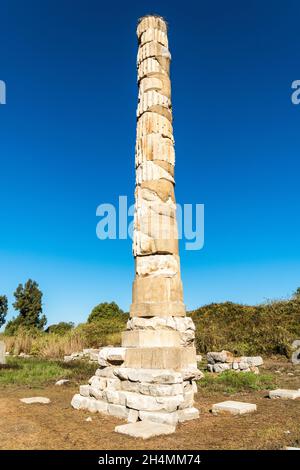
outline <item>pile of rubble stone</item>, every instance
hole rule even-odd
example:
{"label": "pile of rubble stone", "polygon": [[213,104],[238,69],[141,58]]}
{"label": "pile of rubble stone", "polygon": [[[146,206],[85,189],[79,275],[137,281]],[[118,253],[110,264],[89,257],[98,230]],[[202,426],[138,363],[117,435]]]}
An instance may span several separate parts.
{"label": "pile of rubble stone", "polygon": [[74,396],[71,404],[76,409],[86,409],[91,412],[100,412],[126,419],[129,422],[135,422],[139,420],[148,420],[158,423],[175,425],[179,422],[198,417],[199,413],[197,409],[193,407],[194,398],[197,388],[195,381],[204,375],[195,367],[190,367],[179,371],[164,369],[152,369],[124,367],[126,348],[122,347],[116,348],[107,347],[100,350],[98,363],[100,367],[89,381],[89,384],[80,386],[80,393]]}
{"label": "pile of rubble stone", "polygon": [[68,355],[64,356],[64,362],[69,362],[77,360],[86,359],[87,359],[92,362],[97,362],[100,349],[88,348],[90,349],[83,349],[83,351],[79,352],[74,352],[70,355]]}
{"label": "pile of rubble stone", "polygon": [[261,356],[252,356],[248,357],[246,356],[236,357],[229,351],[224,350],[220,352],[207,352],[207,368],[209,372],[213,372],[218,373],[223,372],[227,370],[233,370],[237,372],[253,372],[257,374],[259,373],[259,366],[263,365],[263,360]]}

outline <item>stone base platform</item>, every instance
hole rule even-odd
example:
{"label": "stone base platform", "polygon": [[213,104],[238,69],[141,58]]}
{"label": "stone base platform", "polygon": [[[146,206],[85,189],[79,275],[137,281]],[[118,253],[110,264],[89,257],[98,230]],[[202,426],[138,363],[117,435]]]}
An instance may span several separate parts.
{"label": "stone base platform", "polygon": [[[88,384],[80,386],[80,392],[73,397],[71,404],[76,409],[84,409],[90,412],[99,412],[125,419],[129,422],[146,421],[172,425],[199,417],[199,412],[194,406],[194,395],[197,391],[196,381],[204,375],[197,369],[196,364],[188,364],[183,368],[140,368],[126,367],[127,348],[103,348],[99,354],[99,360],[100,368],[96,370],[95,375],[90,379]],[[168,353],[162,354],[163,360],[167,365]],[[176,349],[176,357],[178,348],[164,348],[167,350]],[[169,360],[173,363],[173,354]]]}

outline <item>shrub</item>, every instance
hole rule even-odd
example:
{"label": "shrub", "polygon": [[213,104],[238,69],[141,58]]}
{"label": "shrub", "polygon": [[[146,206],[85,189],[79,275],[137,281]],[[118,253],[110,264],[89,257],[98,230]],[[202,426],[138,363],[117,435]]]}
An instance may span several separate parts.
{"label": "shrub", "polygon": [[74,328],[74,323],[72,322],[59,322],[61,323],[50,325],[45,331],[48,333],[53,333],[59,335],[63,335]]}
{"label": "shrub", "polygon": [[199,351],[204,352],[226,349],[238,355],[245,355],[262,354],[266,355],[277,354],[289,356],[291,342],[296,338],[300,338],[300,296],[294,296],[289,300],[271,302],[256,306],[247,306],[229,302],[218,304],[211,304],[200,308],[190,313],[196,325],[196,344]]}
{"label": "shrub", "polygon": [[97,321],[101,321],[106,319],[110,319],[118,317],[124,315],[124,313],[115,302],[110,302],[112,303],[103,302],[105,303],[101,303],[95,307],[94,307],[87,320],[88,324]]}

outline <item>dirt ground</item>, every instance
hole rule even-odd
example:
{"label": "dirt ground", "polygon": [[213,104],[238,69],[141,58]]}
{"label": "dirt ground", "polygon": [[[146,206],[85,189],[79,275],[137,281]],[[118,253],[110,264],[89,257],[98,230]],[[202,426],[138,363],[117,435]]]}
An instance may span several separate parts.
{"label": "dirt ground", "polygon": [[[258,391],[228,395],[217,393],[198,391],[196,405],[200,411],[200,419],[178,425],[175,439],[173,435],[144,440],[131,438],[114,433],[114,427],[124,421],[98,414],[93,415],[88,412],[73,410],[70,405],[71,398],[78,390],[78,386],[72,385],[58,387],[53,385],[37,389],[23,388],[12,386],[0,389],[0,449],[93,449],[102,450],[155,449],[160,450],[167,449],[282,449],[286,446],[300,446],[300,400],[269,400],[266,391]],[[257,403],[258,412],[240,417],[226,416],[213,416],[210,412],[211,404],[228,399]],[[269,362],[264,370],[277,371],[278,385],[282,388],[300,389],[300,368],[287,363]],[[51,398],[51,403],[47,405],[27,405],[20,402],[19,397],[44,396]],[[88,416],[92,416],[92,422],[85,421]]]}

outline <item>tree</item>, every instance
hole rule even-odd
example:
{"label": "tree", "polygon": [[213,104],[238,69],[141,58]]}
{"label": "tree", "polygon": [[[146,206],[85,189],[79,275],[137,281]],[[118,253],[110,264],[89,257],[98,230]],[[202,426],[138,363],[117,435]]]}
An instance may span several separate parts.
{"label": "tree", "polygon": [[58,324],[54,324],[49,326],[45,331],[48,333],[53,333],[58,335],[62,335],[62,336],[74,328],[74,323],[72,322],[59,322]]}
{"label": "tree", "polygon": [[97,321],[100,321],[106,319],[111,319],[125,315],[124,314],[124,313],[115,302],[111,302],[111,303],[104,302],[99,304],[93,309],[88,318],[87,322],[90,323]]}
{"label": "tree", "polygon": [[3,296],[0,296],[0,327],[5,323],[5,319],[7,314],[8,308],[8,303],[7,298],[4,294]]}
{"label": "tree", "polygon": [[42,297],[43,295],[37,283],[30,279],[23,285],[19,283],[19,285],[14,293],[15,299],[13,306],[15,309],[19,311],[19,315],[15,318],[7,325],[7,329],[12,330],[21,327],[28,329],[34,328],[39,329],[43,329],[47,321],[46,316],[42,315]]}

